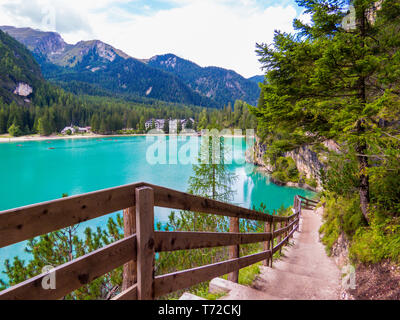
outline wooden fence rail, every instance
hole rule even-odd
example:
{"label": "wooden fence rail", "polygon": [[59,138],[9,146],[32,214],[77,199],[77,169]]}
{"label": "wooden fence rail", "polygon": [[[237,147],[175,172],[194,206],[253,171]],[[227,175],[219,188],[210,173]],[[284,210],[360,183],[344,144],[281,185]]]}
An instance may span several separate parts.
{"label": "wooden fence rail", "polygon": [[[124,209],[124,226],[125,238],[110,245],[58,267],[50,272],[56,276],[56,290],[47,290],[43,288],[42,283],[47,274],[40,275],[0,292],[0,300],[34,300],[59,299],[124,264],[122,292],[112,300],[149,300],[228,274],[230,280],[238,282],[238,270],[262,261],[272,266],[273,255],[288,243],[298,229],[302,208],[309,209],[317,205],[317,201],[298,196],[294,198],[293,215],[287,217],[275,216],[165,188],[145,183],[137,183],[87,194],[0,212],[0,248]],[[210,232],[163,232],[154,230],[154,206],[231,217],[230,233]],[[192,269],[154,277],[155,253],[207,248],[230,247],[229,260]],[[258,221],[266,224],[265,233],[239,233],[239,219]],[[239,257],[240,245],[264,242],[264,252],[244,257]],[[278,223],[280,228],[275,228]],[[275,238],[278,242],[275,246]]]}

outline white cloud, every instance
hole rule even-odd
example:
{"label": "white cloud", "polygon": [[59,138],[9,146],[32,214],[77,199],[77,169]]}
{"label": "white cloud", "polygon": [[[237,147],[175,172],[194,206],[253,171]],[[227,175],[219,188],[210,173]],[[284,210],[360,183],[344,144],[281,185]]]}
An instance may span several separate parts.
{"label": "white cloud", "polygon": [[[62,1],[34,0],[43,4],[52,3],[56,9],[57,29],[68,42],[74,43],[80,40],[99,39],[116,47],[137,58],[149,58],[155,54],[174,53],[184,58],[189,59],[203,66],[213,65],[234,70],[247,77],[257,74],[261,74],[260,66],[255,51],[255,42],[272,42],[274,29],[292,32],[292,21],[297,15],[294,5],[270,7],[262,10],[254,0],[171,0],[167,2],[175,4],[175,8],[163,10],[144,15],[139,15],[120,8],[118,4],[130,2],[126,0],[102,0],[88,1],[76,0]],[[0,23],[21,26],[41,27],[39,22],[32,17],[14,11],[0,10]],[[10,1],[0,0],[1,5],[19,2],[15,0]]]}

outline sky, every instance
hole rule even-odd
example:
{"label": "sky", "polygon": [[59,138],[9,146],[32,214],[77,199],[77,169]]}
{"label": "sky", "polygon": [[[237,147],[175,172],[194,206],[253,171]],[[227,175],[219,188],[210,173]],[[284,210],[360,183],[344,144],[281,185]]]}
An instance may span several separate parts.
{"label": "sky", "polygon": [[19,27],[29,27],[46,31],[55,31],[61,34],[65,41],[72,44],[82,40],[100,40],[113,46],[136,58],[147,59],[160,54],[172,53],[203,66],[216,66],[233,70],[246,77],[263,74],[255,51],[256,43],[272,43],[274,30],[289,32],[293,31],[293,18],[307,19],[293,0],[90,0],[0,0],[0,25],[9,25]]}

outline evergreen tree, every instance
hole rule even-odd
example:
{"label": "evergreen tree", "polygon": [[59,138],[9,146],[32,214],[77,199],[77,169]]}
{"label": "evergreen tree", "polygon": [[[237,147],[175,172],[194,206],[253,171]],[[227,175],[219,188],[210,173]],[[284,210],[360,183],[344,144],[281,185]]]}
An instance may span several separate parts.
{"label": "evergreen tree", "polygon": [[8,132],[10,135],[10,136],[14,137],[18,137],[22,135],[23,135],[23,133],[20,127],[14,123],[13,123],[8,130]]}
{"label": "evergreen tree", "polygon": [[227,202],[231,201],[235,192],[231,189],[236,179],[236,178],[229,170],[225,162],[225,154],[226,148],[224,145],[224,138],[219,136],[216,132],[212,132],[210,136],[203,137],[198,159],[198,164],[193,166],[194,176],[190,177],[189,182],[189,188],[188,192],[192,194],[198,195],[212,199]]}
{"label": "evergreen tree", "polygon": [[[283,152],[291,150],[306,144],[313,144],[333,139],[346,146],[356,155],[358,163],[358,186],[361,209],[366,220],[369,221],[370,183],[369,178],[371,145],[373,140],[381,134],[383,120],[399,106],[399,92],[397,72],[400,66],[398,52],[400,48],[400,39],[391,33],[399,27],[400,9],[399,1],[389,0],[382,1],[377,9],[375,0],[352,0],[355,16],[346,16],[346,8],[349,2],[340,0],[298,0],[297,2],[312,18],[312,22],[309,26],[296,19],[294,24],[297,31],[295,35],[277,32],[272,47],[264,44],[258,45],[260,60],[267,71],[267,81],[262,87],[263,97],[258,108],[252,108],[252,112],[258,117],[259,130],[264,138],[269,136],[273,147]],[[354,18],[354,25],[350,27],[342,22]]]}
{"label": "evergreen tree", "polygon": [[165,134],[169,134],[169,126],[170,124],[169,119],[165,119],[164,124],[163,131]]}

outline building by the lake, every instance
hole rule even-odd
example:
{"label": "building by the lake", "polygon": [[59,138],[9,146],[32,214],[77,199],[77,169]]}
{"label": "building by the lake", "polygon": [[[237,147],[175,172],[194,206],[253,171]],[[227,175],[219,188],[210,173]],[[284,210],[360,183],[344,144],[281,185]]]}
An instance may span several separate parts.
{"label": "building by the lake", "polygon": [[195,121],[193,118],[189,118],[191,119],[174,119],[176,120],[168,119],[169,120],[161,119],[151,119],[146,122],[145,125],[146,130],[152,129],[154,124],[154,129],[163,130],[165,125],[165,121],[169,121],[169,131],[172,132],[177,132],[179,123],[180,122],[183,131],[187,128],[189,122],[191,122],[191,126],[193,129]]}
{"label": "building by the lake", "polygon": [[61,134],[66,135],[70,133],[70,134],[74,134],[78,133],[82,134],[86,133],[90,133],[92,128],[90,127],[85,127],[73,126],[71,123],[71,126],[68,126],[64,128],[61,132]]}

